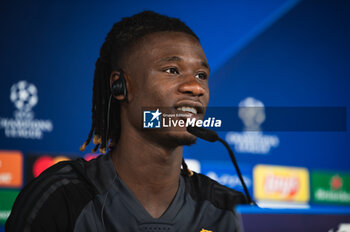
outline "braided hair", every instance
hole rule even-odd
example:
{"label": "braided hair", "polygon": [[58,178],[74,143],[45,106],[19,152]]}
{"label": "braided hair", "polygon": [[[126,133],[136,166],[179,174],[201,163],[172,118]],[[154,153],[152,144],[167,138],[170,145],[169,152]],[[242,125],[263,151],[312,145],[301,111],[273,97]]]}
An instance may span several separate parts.
{"label": "braided hair", "polygon": [[[113,25],[112,29],[108,34],[100,50],[100,55],[96,62],[95,67],[93,86],[92,115],[92,125],[87,139],[80,148],[82,152],[90,142],[92,138],[95,145],[91,152],[96,152],[98,148],[101,153],[106,153],[107,149],[112,149],[117,143],[120,137],[121,128],[120,117],[120,103],[113,100],[110,106],[110,115],[107,117],[108,106],[109,101],[111,94],[109,78],[112,72],[120,68],[118,65],[125,51],[136,43],[142,37],[151,33],[168,31],[177,32],[182,32],[191,35],[199,41],[199,39],[188,26],[177,18],[172,18],[150,11],[144,11],[133,16],[124,18],[119,22]],[[109,117],[111,122],[106,122]],[[107,129],[107,123],[109,123],[109,127]]]}

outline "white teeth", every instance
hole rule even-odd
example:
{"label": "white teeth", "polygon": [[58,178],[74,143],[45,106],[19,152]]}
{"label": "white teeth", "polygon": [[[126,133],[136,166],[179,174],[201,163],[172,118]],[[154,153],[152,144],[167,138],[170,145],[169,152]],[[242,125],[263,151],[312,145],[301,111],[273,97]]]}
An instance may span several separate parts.
{"label": "white teeth", "polygon": [[187,112],[191,113],[195,115],[197,114],[197,110],[195,108],[183,106],[184,107],[178,107],[177,110],[185,112]]}

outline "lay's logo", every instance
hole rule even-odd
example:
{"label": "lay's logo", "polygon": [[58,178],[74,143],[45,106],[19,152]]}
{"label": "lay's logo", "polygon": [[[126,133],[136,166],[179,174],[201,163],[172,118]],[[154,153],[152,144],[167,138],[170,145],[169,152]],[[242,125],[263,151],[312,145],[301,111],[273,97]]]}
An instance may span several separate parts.
{"label": "lay's logo", "polygon": [[260,201],[273,200],[279,201],[298,202],[307,202],[309,199],[309,176],[308,171],[304,168],[297,168],[277,166],[257,165],[254,169],[253,173],[254,177],[254,194],[256,199]]}
{"label": "lay's logo", "polygon": [[265,192],[270,194],[277,193],[287,198],[292,197],[297,193],[300,186],[299,179],[296,177],[283,176],[267,175],[264,181],[264,188]]}

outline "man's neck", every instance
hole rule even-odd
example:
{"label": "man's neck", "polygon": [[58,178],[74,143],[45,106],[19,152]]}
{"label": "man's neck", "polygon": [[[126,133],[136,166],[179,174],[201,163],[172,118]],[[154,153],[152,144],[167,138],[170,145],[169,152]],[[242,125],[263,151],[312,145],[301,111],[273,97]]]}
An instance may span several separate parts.
{"label": "man's neck", "polygon": [[142,136],[136,133],[122,133],[116,149],[113,150],[112,157],[115,167],[120,177],[152,217],[157,218],[161,216],[169,206],[176,194],[179,183],[180,170],[182,158],[182,147],[180,146],[172,149],[163,147],[148,141]]}

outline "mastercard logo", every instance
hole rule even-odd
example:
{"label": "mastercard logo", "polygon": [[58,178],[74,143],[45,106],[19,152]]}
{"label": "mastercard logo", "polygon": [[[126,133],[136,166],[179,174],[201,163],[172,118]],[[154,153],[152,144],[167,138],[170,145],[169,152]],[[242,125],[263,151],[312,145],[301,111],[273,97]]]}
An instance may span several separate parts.
{"label": "mastercard logo", "polygon": [[98,154],[94,153],[87,153],[89,154],[85,154],[84,159],[87,161],[89,161],[96,158],[102,154],[96,153]]}
{"label": "mastercard logo", "polygon": [[58,156],[54,157],[48,156],[42,156],[36,160],[35,161],[33,165],[33,176],[36,177],[40,175],[43,171],[55,164],[59,162],[64,161],[70,160],[71,159],[65,156]]}

